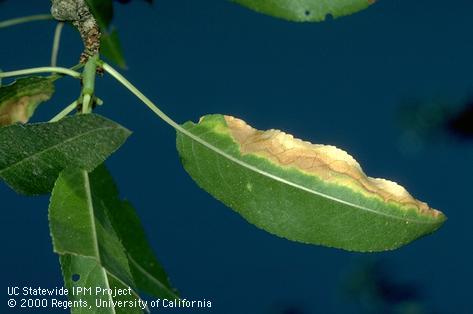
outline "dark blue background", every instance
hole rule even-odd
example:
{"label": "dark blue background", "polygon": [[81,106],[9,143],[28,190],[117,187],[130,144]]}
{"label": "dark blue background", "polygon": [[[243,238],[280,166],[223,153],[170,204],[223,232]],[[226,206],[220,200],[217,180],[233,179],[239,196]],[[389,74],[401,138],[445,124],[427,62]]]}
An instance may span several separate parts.
{"label": "dark blue background", "polygon": [[[422,288],[428,308],[438,313],[473,313],[471,284],[473,280],[471,180],[473,175],[471,143],[426,143],[421,147],[406,147],[395,117],[401,103],[407,98],[431,99],[437,97],[454,102],[463,100],[473,89],[473,4],[470,0],[444,1],[380,1],[367,10],[352,16],[317,24],[290,23],[257,14],[226,1],[161,0],[151,7],[140,1],[117,6],[115,24],[120,33],[128,64],[127,77],[177,121],[195,120],[207,113],[224,113],[243,118],[258,129],[278,128],[315,143],[332,144],[351,152],[370,176],[390,178],[406,186],[413,195],[444,211],[449,219],[440,231],[396,251],[370,255],[388,262],[387,272],[397,279],[416,283]],[[298,307],[293,313],[356,313],[360,311],[341,291],[347,275],[365,255],[291,242],[268,234],[251,225],[196,186],[182,168],[176,153],[174,131],[155,116],[141,103],[109,77],[97,81],[97,94],[106,101],[99,113],[116,120],[134,131],[133,137],[108,162],[124,196],[133,202],[141,217],[152,245],[174,284],[185,298],[214,300],[213,314],[283,313],[285,308]],[[62,286],[57,257],[52,251],[47,222],[48,197],[24,198],[0,184],[2,257],[0,263],[3,291],[7,285]],[[54,22],[37,22],[0,30],[0,67],[5,70],[48,65]],[[79,95],[77,81],[65,79],[58,84],[56,97],[40,108],[34,121],[47,120]],[[5,1],[0,8],[0,20],[49,11],[49,1]],[[64,31],[59,60],[61,65],[70,66],[76,63],[82,47],[78,34],[68,26]],[[0,312],[8,311],[6,305],[0,305]]]}

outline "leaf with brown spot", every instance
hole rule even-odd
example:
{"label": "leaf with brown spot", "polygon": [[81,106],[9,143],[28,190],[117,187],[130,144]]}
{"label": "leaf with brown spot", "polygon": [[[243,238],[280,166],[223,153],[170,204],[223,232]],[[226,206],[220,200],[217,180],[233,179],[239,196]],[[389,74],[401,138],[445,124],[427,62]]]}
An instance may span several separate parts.
{"label": "leaf with brown spot", "polygon": [[5,126],[19,122],[24,123],[28,122],[39,104],[50,99],[55,91],[53,79],[45,77],[27,77],[25,78],[21,78],[9,85],[0,87],[0,126]]}
{"label": "leaf with brown spot", "polygon": [[186,122],[177,135],[177,147],[185,169],[200,187],[239,213],[251,223],[271,233],[294,241],[340,248],[355,251],[380,251],[394,249],[435,231],[442,225],[446,218],[441,212],[431,208],[425,203],[417,200],[400,185],[388,180],[368,177],[355,159],[346,152],[333,146],[308,143],[278,130],[261,131],[253,128],[240,119],[219,115],[206,115],[198,123]]}

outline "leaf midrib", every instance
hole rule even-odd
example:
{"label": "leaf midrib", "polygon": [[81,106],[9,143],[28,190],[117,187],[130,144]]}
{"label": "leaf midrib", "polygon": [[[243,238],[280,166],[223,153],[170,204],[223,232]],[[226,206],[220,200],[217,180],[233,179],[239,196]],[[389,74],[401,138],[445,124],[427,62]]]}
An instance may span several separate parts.
{"label": "leaf midrib", "polygon": [[[86,194],[87,201],[87,205],[89,209],[92,230],[92,234],[94,241],[94,245],[95,257],[98,264],[102,271],[103,276],[105,281],[106,287],[110,289],[110,285],[108,277],[109,275],[113,277],[123,285],[126,287],[131,287],[134,295],[139,299],[141,299],[139,295],[135,291],[135,289],[107,269],[103,264],[100,255],[100,251],[98,243],[97,231],[96,227],[95,218],[95,214],[93,202],[93,197],[91,188],[89,175],[87,171],[83,170],[82,171],[84,178],[84,186]],[[110,300],[113,302],[114,301],[112,296],[108,295]],[[116,313],[116,309],[112,306],[113,313]]]}
{"label": "leaf midrib", "polygon": [[[95,257],[101,269],[101,272],[103,276],[105,284],[107,289],[110,289],[110,285],[105,267],[103,267],[100,255],[97,235],[97,231],[95,221],[95,216],[90,185],[89,176],[86,170],[81,170],[84,182],[84,187],[86,196],[86,200],[90,218],[91,228],[91,233],[92,233]],[[113,299],[111,294],[107,294],[109,300],[113,303]],[[112,313],[116,313],[114,306],[111,306]]]}

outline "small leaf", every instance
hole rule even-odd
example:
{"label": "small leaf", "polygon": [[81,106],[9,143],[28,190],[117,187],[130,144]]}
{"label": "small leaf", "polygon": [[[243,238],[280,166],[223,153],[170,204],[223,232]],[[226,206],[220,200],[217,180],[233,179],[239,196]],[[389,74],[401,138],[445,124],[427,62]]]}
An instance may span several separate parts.
{"label": "small leaf", "polygon": [[97,22],[101,29],[107,29],[111,22],[113,18],[114,13],[113,6],[113,0],[86,0],[87,3],[91,12],[97,21]]}
{"label": "small leaf", "polygon": [[99,200],[106,211],[112,223],[113,227],[121,242],[127,254],[128,261],[135,284],[139,290],[156,297],[171,299],[178,298],[176,294],[171,287],[167,276],[164,270],[156,258],[147,240],[142,226],[135,210],[129,202],[120,200],[118,191],[112,177],[104,166],[100,166],[90,174],[90,179],[92,190],[92,196],[94,200]]}
{"label": "small leaf", "polygon": [[198,124],[187,122],[182,126],[189,134],[177,132],[177,147],[184,167],[198,185],[228,206],[240,213],[245,219],[268,232],[292,240],[355,251],[381,251],[397,248],[434,231],[443,224],[445,217],[442,213],[413,198],[403,187],[391,181],[367,177],[357,162],[345,152],[333,146],[312,144],[296,139],[292,136],[276,130],[260,131],[254,129],[241,120],[221,115],[210,115],[202,118]]}
{"label": "small leaf", "polygon": [[28,122],[39,104],[50,99],[54,92],[54,83],[53,79],[46,77],[27,77],[25,78],[21,78],[9,85],[0,87],[0,127],[12,124],[19,122],[24,123]]}
{"label": "small leaf", "polygon": [[275,17],[298,22],[315,22],[324,21],[327,15],[330,15],[336,18],[342,16],[349,15],[364,9],[375,2],[375,0],[232,0],[239,4],[255,11]]}
{"label": "small leaf", "polygon": [[114,28],[110,33],[106,32],[103,33],[101,39],[101,53],[107,58],[122,68],[126,68],[127,67],[120,41],[118,33]]}
{"label": "small leaf", "polygon": [[94,114],[69,116],[57,122],[22,125],[14,125],[0,128],[0,178],[4,179],[6,183],[19,193],[28,194],[42,194],[50,192],[58,175],[64,168],[76,166],[90,171],[103,162],[106,158],[120,147],[131,133],[125,128],[114,122]]}

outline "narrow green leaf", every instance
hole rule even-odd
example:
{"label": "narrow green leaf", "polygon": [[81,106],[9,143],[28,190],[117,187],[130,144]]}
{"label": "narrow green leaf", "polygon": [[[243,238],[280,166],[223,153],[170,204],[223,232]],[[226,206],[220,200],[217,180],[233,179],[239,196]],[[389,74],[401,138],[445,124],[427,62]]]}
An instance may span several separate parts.
{"label": "narrow green leaf", "polygon": [[97,198],[92,195],[91,183],[87,171],[70,168],[63,171],[59,176],[52,193],[49,210],[50,227],[54,250],[57,254],[72,254],[85,257],[93,258],[109,272],[127,284],[133,287],[133,279],[129,268],[125,250],[114,230],[109,218],[103,199]]}
{"label": "narrow green leaf", "polygon": [[122,145],[130,134],[130,131],[114,122],[94,114],[69,116],[57,122],[22,125],[13,125],[0,128],[0,178],[4,179],[6,183],[19,193],[28,194],[42,194],[50,192],[59,173],[66,167],[79,167],[91,171]]}
{"label": "narrow green leaf", "polygon": [[111,22],[113,18],[114,13],[113,6],[113,0],[86,0],[87,3],[91,12],[94,16],[101,29],[107,29]]}
{"label": "narrow green leaf", "polygon": [[111,61],[116,64],[121,68],[125,68],[127,67],[119,37],[117,32],[114,28],[110,33],[106,31],[102,34],[101,41],[101,53],[107,58]]}
{"label": "narrow green leaf", "polygon": [[275,17],[298,22],[315,22],[324,21],[327,15],[330,15],[336,18],[342,16],[349,15],[364,9],[375,2],[375,0],[231,0],[233,1],[255,11]]}
{"label": "narrow green leaf", "polygon": [[445,217],[441,212],[429,208],[426,204],[416,200],[402,187],[391,181],[367,177],[357,162],[345,152],[333,146],[309,144],[277,130],[257,131],[241,120],[221,115],[210,115],[202,118],[198,125],[188,121],[182,126],[193,135],[194,139],[180,132],[177,135],[177,147],[184,167],[198,185],[228,206],[240,213],[245,219],[268,232],[292,240],[355,251],[381,251],[397,248],[434,231],[443,224]]}
{"label": "narrow green leaf", "polygon": [[[126,299],[138,302],[136,291],[131,292],[135,287],[125,250],[111,223],[106,205],[107,199],[98,198],[93,192],[98,186],[93,186],[87,171],[69,168],[63,171],[59,176],[52,193],[49,209],[50,228],[54,251],[59,254],[66,285],[71,286],[78,284],[74,280],[77,274],[83,280],[79,285],[84,284],[94,290],[90,300],[96,299],[97,295],[95,291],[96,287],[110,288],[115,287],[130,289]],[[105,313],[114,313],[118,311],[129,313],[127,309],[118,307],[114,309],[109,306],[105,308]],[[132,302],[129,310],[137,310],[137,304]],[[110,301],[114,299],[107,296],[99,300]],[[91,307],[95,309],[95,303]]]}
{"label": "narrow green leaf", "polygon": [[0,127],[20,122],[25,124],[31,117],[39,104],[50,99],[54,92],[54,80],[47,77],[28,77],[24,78],[21,78],[9,85],[0,87]]}
{"label": "narrow green leaf", "polygon": [[[120,281],[108,272],[98,263],[96,259],[68,254],[60,255],[60,260],[65,286],[69,290],[68,299],[74,305],[71,309],[71,314],[83,314],[92,313],[111,314],[120,313],[127,314],[144,313],[147,307],[145,303],[136,294]],[[112,289],[112,291],[122,291],[127,294],[122,295],[111,295],[102,293],[108,289]],[[116,306],[111,305],[111,302],[115,302]],[[90,289],[89,292],[82,289]],[[76,293],[71,292],[76,290]]]}
{"label": "narrow green leaf", "polygon": [[133,278],[138,290],[145,292],[150,295],[162,298],[173,299],[178,298],[176,292],[172,289],[165,271],[156,258],[148,242],[142,226],[135,210],[129,202],[120,200],[118,191],[112,177],[104,166],[100,166],[90,174],[90,179],[92,190],[92,196],[94,200],[101,200],[102,205],[106,211],[119,238],[126,251],[129,264]]}

